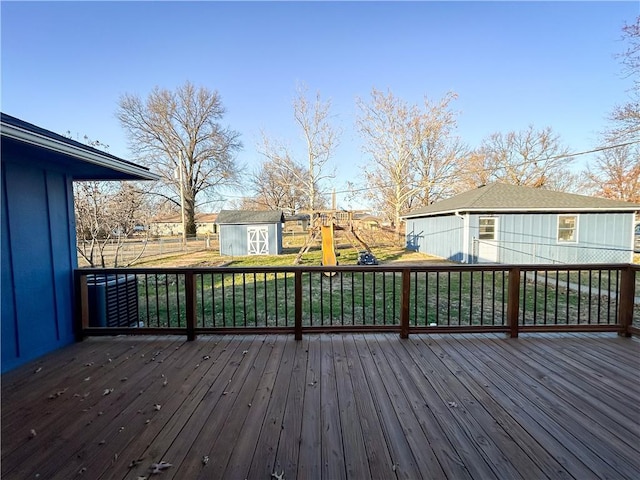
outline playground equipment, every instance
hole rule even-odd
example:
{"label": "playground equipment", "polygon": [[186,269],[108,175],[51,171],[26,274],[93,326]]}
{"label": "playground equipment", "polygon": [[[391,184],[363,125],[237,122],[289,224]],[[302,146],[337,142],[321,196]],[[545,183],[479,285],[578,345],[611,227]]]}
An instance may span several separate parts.
{"label": "playground equipment", "polygon": [[322,248],[322,266],[333,266],[338,264],[335,249],[333,225],[324,226],[324,224],[321,228]]}
{"label": "playground equipment", "polygon": [[335,231],[343,233],[352,245],[354,249],[359,250],[371,251],[369,247],[358,235],[354,227],[353,212],[348,211],[326,210],[313,212],[310,231],[308,236],[304,244],[295,259],[294,264],[299,264],[304,254],[308,252],[312,245],[320,240],[322,248],[322,265],[337,265],[337,254],[335,250]]}

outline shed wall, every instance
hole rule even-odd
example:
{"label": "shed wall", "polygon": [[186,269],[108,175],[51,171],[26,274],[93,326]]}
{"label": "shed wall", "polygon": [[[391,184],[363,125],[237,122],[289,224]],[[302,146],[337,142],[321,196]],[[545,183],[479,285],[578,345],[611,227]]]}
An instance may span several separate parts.
{"label": "shed wall", "polygon": [[463,242],[464,223],[462,218],[453,215],[449,216],[429,217],[406,220],[406,228],[407,248],[415,250],[419,252],[436,256],[452,261],[463,262],[465,249]]}
{"label": "shed wall", "polygon": [[[528,264],[533,263],[626,263],[632,261],[631,248],[634,213],[577,213],[578,221],[577,242],[572,243],[557,242],[558,213],[530,214],[516,214],[500,214],[492,215],[498,218],[498,262],[503,263]],[[472,242],[478,238],[479,218],[486,215],[472,214],[470,221],[470,234]]]}
{"label": "shed wall", "polygon": [[3,151],[2,166],[2,287],[1,302],[2,324],[2,372],[6,371],[74,341],[73,322],[73,271],[77,264],[75,249],[75,222],[72,209],[73,202],[72,181],[68,175],[35,167],[20,156]]}
{"label": "shed wall", "polygon": [[270,255],[276,255],[282,253],[282,226],[279,222],[278,224],[253,224],[249,225],[245,224],[240,225],[230,224],[223,224],[218,226],[219,230],[220,255],[237,256],[248,255],[248,235],[247,230],[250,226],[254,227],[263,226],[268,228],[268,249]]}

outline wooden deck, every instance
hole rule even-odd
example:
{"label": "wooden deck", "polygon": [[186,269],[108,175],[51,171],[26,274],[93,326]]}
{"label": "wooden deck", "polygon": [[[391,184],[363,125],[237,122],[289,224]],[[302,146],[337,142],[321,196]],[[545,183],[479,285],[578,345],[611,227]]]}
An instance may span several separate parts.
{"label": "wooden deck", "polygon": [[313,478],[501,479],[638,478],[640,462],[640,340],[608,334],[537,334],[511,339],[499,334],[415,336],[403,341],[394,334],[308,335],[297,343],[292,336],[203,336],[190,343],[179,337],[92,338],[2,376],[1,479],[136,479],[149,476],[151,463],[165,461],[173,465],[154,479],[268,479],[283,472],[286,480]]}

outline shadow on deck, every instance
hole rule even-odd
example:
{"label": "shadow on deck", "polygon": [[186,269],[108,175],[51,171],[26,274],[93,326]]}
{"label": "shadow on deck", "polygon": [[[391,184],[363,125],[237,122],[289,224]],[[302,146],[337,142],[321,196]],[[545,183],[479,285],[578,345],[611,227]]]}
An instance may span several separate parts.
{"label": "shadow on deck", "polygon": [[284,471],[284,479],[395,478],[636,478],[640,467],[640,407],[639,340],[609,334],[539,334],[512,339],[496,334],[458,335],[415,335],[400,341],[395,334],[310,334],[298,343],[290,336],[202,336],[192,343],[181,337],[138,337],[90,338],[2,376],[2,479],[54,478],[131,479],[149,476],[151,463],[163,461],[173,464],[157,478],[266,479]]}

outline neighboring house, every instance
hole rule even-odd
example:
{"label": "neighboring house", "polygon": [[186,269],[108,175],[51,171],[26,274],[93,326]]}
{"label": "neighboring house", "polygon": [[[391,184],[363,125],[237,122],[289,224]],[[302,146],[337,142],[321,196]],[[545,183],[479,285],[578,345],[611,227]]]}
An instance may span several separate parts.
{"label": "neighboring house", "polygon": [[[151,221],[149,225],[149,233],[153,236],[173,236],[182,235],[182,220],[181,215],[174,215],[168,217],[158,218]],[[216,224],[217,214],[213,213],[207,214],[197,214],[195,218],[196,224],[196,235],[209,235],[217,233],[217,226]]]}
{"label": "neighboring house", "polygon": [[1,140],[1,252],[2,275],[1,280],[1,355],[3,372],[73,342],[75,338],[74,319],[74,270],[77,266],[76,237],[72,181],[77,180],[150,180],[158,178],[145,168],[2,113],[0,126]]}
{"label": "neighboring house", "polygon": [[359,229],[368,230],[375,230],[379,229],[382,223],[381,218],[365,213],[360,214],[354,214],[354,222],[358,227]]}
{"label": "neighboring house", "polygon": [[294,215],[287,215],[283,218],[285,219],[284,226],[284,230],[288,232],[306,232],[309,227],[310,221],[310,214],[296,214]]}
{"label": "neighboring house", "polygon": [[523,263],[627,263],[632,261],[634,216],[640,205],[625,202],[512,185],[494,183],[461,194],[405,214],[407,247],[421,252],[464,263],[493,262],[518,264]]}
{"label": "neighboring house", "polygon": [[220,251],[221,255],[239,256],[246,255],[274,255],[282,253],[282,232],[284,221],[283,211],[273,211],[221,210],[217,217]]}

